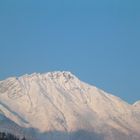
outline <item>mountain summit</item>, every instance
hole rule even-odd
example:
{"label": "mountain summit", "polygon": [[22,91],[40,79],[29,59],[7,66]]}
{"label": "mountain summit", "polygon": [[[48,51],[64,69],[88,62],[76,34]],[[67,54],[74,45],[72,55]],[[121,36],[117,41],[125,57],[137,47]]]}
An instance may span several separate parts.
{"label": "mountain summit", "polygon": [[0,131],[5,131],[23,137],[24,135],[27,139],[38,140],[140,140],[140,101],[133,105],[127,103],[121,99],[117,97],[107,93],[102,90],[81,81],[75,76],[69,72],[59,72],[52,72],[41,74],[34,73],[30,75],[26,75],[16,78],[17,77],[12,77],[2,81],[0,81]]}

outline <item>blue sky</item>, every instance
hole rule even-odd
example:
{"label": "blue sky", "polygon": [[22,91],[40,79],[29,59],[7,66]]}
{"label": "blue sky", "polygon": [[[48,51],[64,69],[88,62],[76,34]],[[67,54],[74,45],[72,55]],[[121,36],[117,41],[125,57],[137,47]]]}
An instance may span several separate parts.
{"label": "blue sky", "polygon": [[131,103],[140,99],[140,38],[140,0],[131,1],[133,0],[55,0],[26,0],[22,1],[16,0],[4,0],[0,2],[0,80],[4,79],[10,76],[18,76],[26,73],[39,72],[45,72],[57,70],[67,70],[72,72],[82,80],[105,90],[106,91],[118,96]]}

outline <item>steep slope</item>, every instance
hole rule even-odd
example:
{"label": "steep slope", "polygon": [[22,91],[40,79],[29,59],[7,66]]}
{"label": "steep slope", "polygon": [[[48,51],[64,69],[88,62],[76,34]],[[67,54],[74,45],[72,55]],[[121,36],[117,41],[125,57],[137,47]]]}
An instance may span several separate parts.
{"label": "steep slope", "polygon": [[47,140],[81,140],[85,139],[90,140],[94,139],[95,140],[140,140],[140,113],[138,108],[133,105],[130,105],[119,98],[105,92],[95,87],[80,81],[79,79],[69,72],[51,72],[44,74],[37,74],[25,75],[18,78],[13,77],[0,82],[0,109],[5,115],[8,118],[14,122],[19,126],[28,130],[33,130],[34,134],[30,133],[30,135],[34,135],[38,139]]}
{"label": "steep slope", "polygon": [[1,112],[0,113],[0,132],[6,132],[4,133],[15,134],[13,135],[21,139],[24,137],[26,137],[26,138],[31,140],[35,140],[36,138],[32,136],[30,136],[30,132],[33,133],[33,131],[31,130],[27,130],[18,125],[14,122],[9,119]]}

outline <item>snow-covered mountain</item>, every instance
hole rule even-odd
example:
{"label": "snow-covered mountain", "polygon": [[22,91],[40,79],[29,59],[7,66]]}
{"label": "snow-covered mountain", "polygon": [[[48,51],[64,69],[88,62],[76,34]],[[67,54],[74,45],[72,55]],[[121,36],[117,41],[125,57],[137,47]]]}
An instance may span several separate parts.
{"label": "snow-covered mountain", "polygon": [[140,101],[132,105],[129,104],[117,97],[107,93],[102,90],[95,87],[87,84],[79,80],[79,79],[69,72],[61,72],[51,72],[44,74],[37,74],[25,75],[17,78],[15,77],[9,78],[0,82],[0,131],[7,131],[13,133],[17,135],[25,136],[29,139],[38,140],[140,140]]}

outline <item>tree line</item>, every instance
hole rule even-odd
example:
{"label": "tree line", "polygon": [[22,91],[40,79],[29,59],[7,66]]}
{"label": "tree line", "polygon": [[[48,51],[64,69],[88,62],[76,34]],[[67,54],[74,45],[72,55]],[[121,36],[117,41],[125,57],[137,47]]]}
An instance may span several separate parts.
{"label": "tree line", "polygon": [[21,139],[19,138],[18,138],[12,134],[3,132],[0,132],[0,140],[28,140],[26,139],[25,138],[25,137]]}

